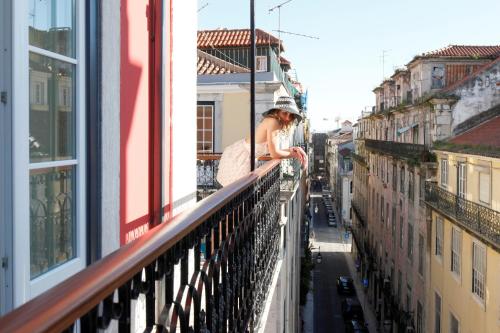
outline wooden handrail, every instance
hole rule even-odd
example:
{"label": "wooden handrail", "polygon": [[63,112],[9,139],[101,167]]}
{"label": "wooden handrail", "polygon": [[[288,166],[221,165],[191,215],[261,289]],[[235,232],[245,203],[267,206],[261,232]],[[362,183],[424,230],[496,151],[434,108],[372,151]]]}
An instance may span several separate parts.
{"label": "wooden handrail", "polygon": [[[198,154],[197,156],[197,160],[206,161],[220,160],[222,154],[214,153],[210,154]],[[261,156],[257,159],[260,161],[270,161],[274,159],[269,155],[263,155],[265,156]]]}
{"label": "wooden handrail", "polygon": [[200,225],[213,214],[255,182],[269,172],[279,164],[279,160],[273,160],[231,184],[221,189],[204,200],[198,202],[190,209],[178,215],[168,222],[157,226],[149,231],[141,237],[122,247],[90,266],[9,313],[0,319],[0,331],[20,333],[31,332],[61,332],[74,323],[75,318],[79,318],[89,312],[104,299],[125,283],[130,280],[146,266],[151,263]]}

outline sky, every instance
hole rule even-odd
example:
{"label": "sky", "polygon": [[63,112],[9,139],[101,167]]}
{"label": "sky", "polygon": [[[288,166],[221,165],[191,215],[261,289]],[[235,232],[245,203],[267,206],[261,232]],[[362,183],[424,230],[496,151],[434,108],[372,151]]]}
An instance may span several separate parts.
{"label": "sky", "polygon": [[[280,30],[318,37],[320,40],[285,34],[281,34],[285,50],[283,56],[291,61],[299,80],[308,90],[308,113],[313,131],[323,131],[337,128],[335,119],[356,121],[364,108],[375,104],[373,89],[382,82],[383,77],[389,77],[397,67],[404,67],[415,55],[452,45],[500,45],[500,30],[499,26],[500,0],[377,0],[293,0],[281,7],[281,21]],[[198,29],[234,28],[249,28],[250,0],[198,0],[198,7],[206,6],[198,12]],[[278,25],[278,11],[269,13],[269,9],[287,0],[256,0],[256,27],[277,35]]]}

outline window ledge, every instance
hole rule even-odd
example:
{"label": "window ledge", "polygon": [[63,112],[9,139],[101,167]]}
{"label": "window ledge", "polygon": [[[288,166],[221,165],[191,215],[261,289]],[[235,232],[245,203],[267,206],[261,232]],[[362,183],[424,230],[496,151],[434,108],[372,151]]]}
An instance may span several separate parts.
{"label": "window ledge", "polygon": [[454,280],[460,285],[462,284],[461,281],[462,283],[461,279],[461,275],[460,275],[453,271],[450,271],[451,274]]}
{"label": "window ledge", "polygon": [[472,297],[476,303],[480,306],[483,311],[486,312],[485,300],[479,297],[478,295],[471,291]]}

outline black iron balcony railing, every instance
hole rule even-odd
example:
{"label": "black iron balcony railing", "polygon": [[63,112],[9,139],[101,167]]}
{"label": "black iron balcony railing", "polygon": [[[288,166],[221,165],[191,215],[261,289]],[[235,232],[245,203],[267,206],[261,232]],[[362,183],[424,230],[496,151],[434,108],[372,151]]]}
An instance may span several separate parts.
{"label": "black iron balcony railing", "polygon": [[205,154],[197,156],[197,201],[201,200],[223,187],[217,182],[216,178],[221,154]]}
{"label": "black iron balcony railing", "polygon": [[[1,332],[56,332],[69,331],[76,325],[81,332],[95,332],[108,327],[113,320],[119,332],[131,332],[133,326],[146,327],[146,332],[155,329],[159,332],[251,332],[258,325],[269,290],[279,253],[280,236],[279,213],[280,167],[278,161],[272,161],[200,202],[192,209],[181,214],[169,222],[157,226],[138,239],[126,245],[50,290],[16,309],[0,319]],[[133,317],[136,301],[140,296],[145,302],[145,316]]]}
{"label": "black iron balcony railing", "polygon": [[495,247],[500,249],[500,212],[496,211],[460,197],[439,187],[435,182],[426,182],[425,187],[425,202],[434,209],[442,214],[447,216],[457,222],[462,226],[478,236]]}
{"label": "black iron balcony railing", "polygon": [[357,203],[353,200],[351,201],[351,205],[355,214],[356,214],[357,218],[362,226],[366,226],[366,218],[364,214],[363,215],[361,211],[359,208]]}
{"label": "black iron balcony railing", "polygon": [[301,174],[301,167],[299,161],[295,159],[287,159],[281,161],[281,168],[282,172],[280,189],[283,191],[293,191],[300,178]]}
{"label": "black iron balcony railing", "polygon": [[[216,179],[221,154],[206,154],[197,156],[197,199],[202,200],[222,188]],[[283,191],[293,191],[301,176],[301,167],[299,162],[295,159],[285,159],[281,161],[280,189]],[[272,159],[268,156],[263,156],[258,159],[257,165],[260,166]]]}
{"label": "black iron balcony railing", "polygon": [[404,143],[392,141],[385,141],[379,140],[365,139],[365,147],[370,150],[385,154],[388,154],[396,157],[410,159],[416,159],[423,162],[431,162],[432,157],[425,145],[408,143]]}

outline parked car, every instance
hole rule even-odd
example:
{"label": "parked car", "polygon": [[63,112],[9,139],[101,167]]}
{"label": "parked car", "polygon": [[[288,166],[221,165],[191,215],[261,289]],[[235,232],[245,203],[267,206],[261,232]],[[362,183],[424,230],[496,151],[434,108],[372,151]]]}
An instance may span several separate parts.
{"label": "parked car", "polygon": [[344,276],[339,276],[336,281],[337,287],[337,292],[340,294],[353,295],[355,292],[355,290],[352,278]]}
{"label": "parked car", "polygon": [[349,321],[355,319],[359,320],[360,321],[364,321],[364,316],[363,312],[362,307],[358,300],[354,298],[347,298],[343,300],[341,304],[341,308],[342,314],[344,321]]}
{"label": "parked car", "polygon": [[345,332],[348,333],[368,333],[369,331],[367,325],[362,321],[354,319],[354,320],[347,321],[345,324]]}

